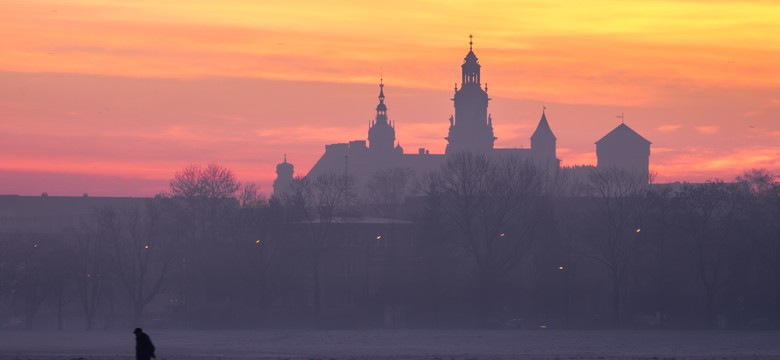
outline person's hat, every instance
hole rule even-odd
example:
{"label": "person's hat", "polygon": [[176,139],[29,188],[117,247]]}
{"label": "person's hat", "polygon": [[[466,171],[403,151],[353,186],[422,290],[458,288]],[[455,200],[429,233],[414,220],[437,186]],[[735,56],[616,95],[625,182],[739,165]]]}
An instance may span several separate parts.
{"label": "person's hat", "polygon": [[133,332],[135,334],[141,333],[142,331],[142,329],[140,328],[135,328]]}

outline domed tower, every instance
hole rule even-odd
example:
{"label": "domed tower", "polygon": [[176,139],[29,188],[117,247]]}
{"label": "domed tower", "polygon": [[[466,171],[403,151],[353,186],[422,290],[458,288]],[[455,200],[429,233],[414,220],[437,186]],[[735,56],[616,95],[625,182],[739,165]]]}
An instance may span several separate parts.
{"label": "domed tower", "polygon": [[369,146],[369,151],[375,154],[381,154],[388,155],[393,153],[395,141],[395,130],[393,125],[388,121],[387,112],[387,108],[384,102],[385,97],[383,91],[383,82],[380,78],[380,92],[378,97],[379,103],[376,108],[376,114],[375,119],[370,125],[368,134]]}
{"label": "domed tower", "polygon": [[448,144],[445,152],[449,154],[458,151],[467,151],[486,152],[493,149],[496,138],[493,133],[492,120],[488,118],[487,108],[489,99],[487,92],[487,85],[482,90],[480,73],[481,67],[476,56],[473,51],[473,41],[469,41],[470,48],[462,66],[462,81],[460,90],[456,83],[454,98],[455,116],[450,118],[450,130],[447,138]]}
{"label": "domed tower", "polygon": [[556,144],[557,140],[552,131],[545,114],[545,109],[543,109],[543,113],[536,129],[531,137],[531,150],[535,157],[540,160],[549,160],[556,159]]}
{"label": "domed tower", "polygon": [[274,196],[279,197],[285,194],[290,188],[293,178],[294,168],[293,164],[287,162],[286,155],[285,154],[283,163],[279,163],[276,167],[277,178],[275,179],[273,184]]}

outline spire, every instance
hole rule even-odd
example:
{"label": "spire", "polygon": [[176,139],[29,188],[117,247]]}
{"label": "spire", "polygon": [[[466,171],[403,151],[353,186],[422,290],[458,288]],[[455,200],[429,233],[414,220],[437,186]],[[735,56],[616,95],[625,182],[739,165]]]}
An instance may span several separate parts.
{"label": "spire", "polygon": [[541,118],[537,127],[532,136],[532,141],[535,139],[547,138],[556,139],[546,118],[546,107],[543,107],[543,112]]}
{"label": "spire", "polygon": [[380,104],[383,104],[385,97],[383,93],[383,86],[384,88],[383,82],[383,78],[380,78],[380,92],[379,96]]}
{"label": "spire", "polygon": [[384,86],[382,77],[380,79],[380,85],[379,83],[380,91],[378,96],[379,102],[376,108],[377,113],[376,116],[376,122],[387,122],[387,108],[384,102],[385,96],[383,92],[383,88]]}
{"label": "spire", "polygon": [[462,86],[470,84],[480,85],[480,65],[478,59],[473,51],[473,35],[470,34],[469,51],[464,59],[464,63],[462,65]]}
{"label": "spire", "polygon": [[383,78],[380,77],[380,82],[379,86],[380,90],[378,96],[379,102],[376,108],[376,116],[374,121],[372,122],[368,132],[369,149],[379,154],[392,154],[393,146],[395,139],[395,135],[394,122],[388,121],[387,111],[387,107],[384,102],[385,99]]}

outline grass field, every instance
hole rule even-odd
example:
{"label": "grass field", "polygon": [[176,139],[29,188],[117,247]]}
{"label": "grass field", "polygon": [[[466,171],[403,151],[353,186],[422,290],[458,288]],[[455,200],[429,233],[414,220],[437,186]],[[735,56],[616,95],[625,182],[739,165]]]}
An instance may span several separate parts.
{"label": "grass field", "polygon": [[[523,359],[536,360],[551,359],[632,359],[665,360],[736,359],[757,360],[780,359],[780,332],[672,331],[570,331],[528,330],[313,330],[211,331],[168,330],[149,330],[149,334],[157,347],[158,359],[430,359],[442,360]],[[127,332],[44,332],[0,331],[0,359],[69,359],[134,359],[134,337],[129,328]]]}

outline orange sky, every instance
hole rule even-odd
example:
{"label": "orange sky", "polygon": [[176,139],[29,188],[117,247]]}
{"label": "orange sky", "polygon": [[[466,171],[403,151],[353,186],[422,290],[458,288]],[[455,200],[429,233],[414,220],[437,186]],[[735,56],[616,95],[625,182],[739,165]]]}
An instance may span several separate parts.
{"label": "orange sky", "polygon": [[396,122],[398,138],[408,153],[422,146],[438,153],[444,151],[453,84],[460,79],[460,62],[467,51],[468,33],[476,35],[474,49],[483,67],[482,80],[490,85],[492,114],[499,147],[525,147],[544,105],[558,141],[558,154],[564,165],[595,164],[595,141],[619,123],[615,116],[624,111],[627,124],[653,142],[651,164],[660,181],[698,181],[713,177],[729,179],[749,168],[765,168],[780,174],[780,38],[780,3],[765,1],[638,1],[594,0],[582,6],[566,1],[399,1],[370,3],[359,1],[190,1],[10,0],[0,4],[0,194],[103,195],[150,195],[165,189],[172,173],[188,164],[216,162],[232,168],[243,182],[255,181],[268,193],[275,166],[285,153],[303,175],[321,154],[325,144],[364,138],[376,103],[378,77],[383,72],[390,118]]}

